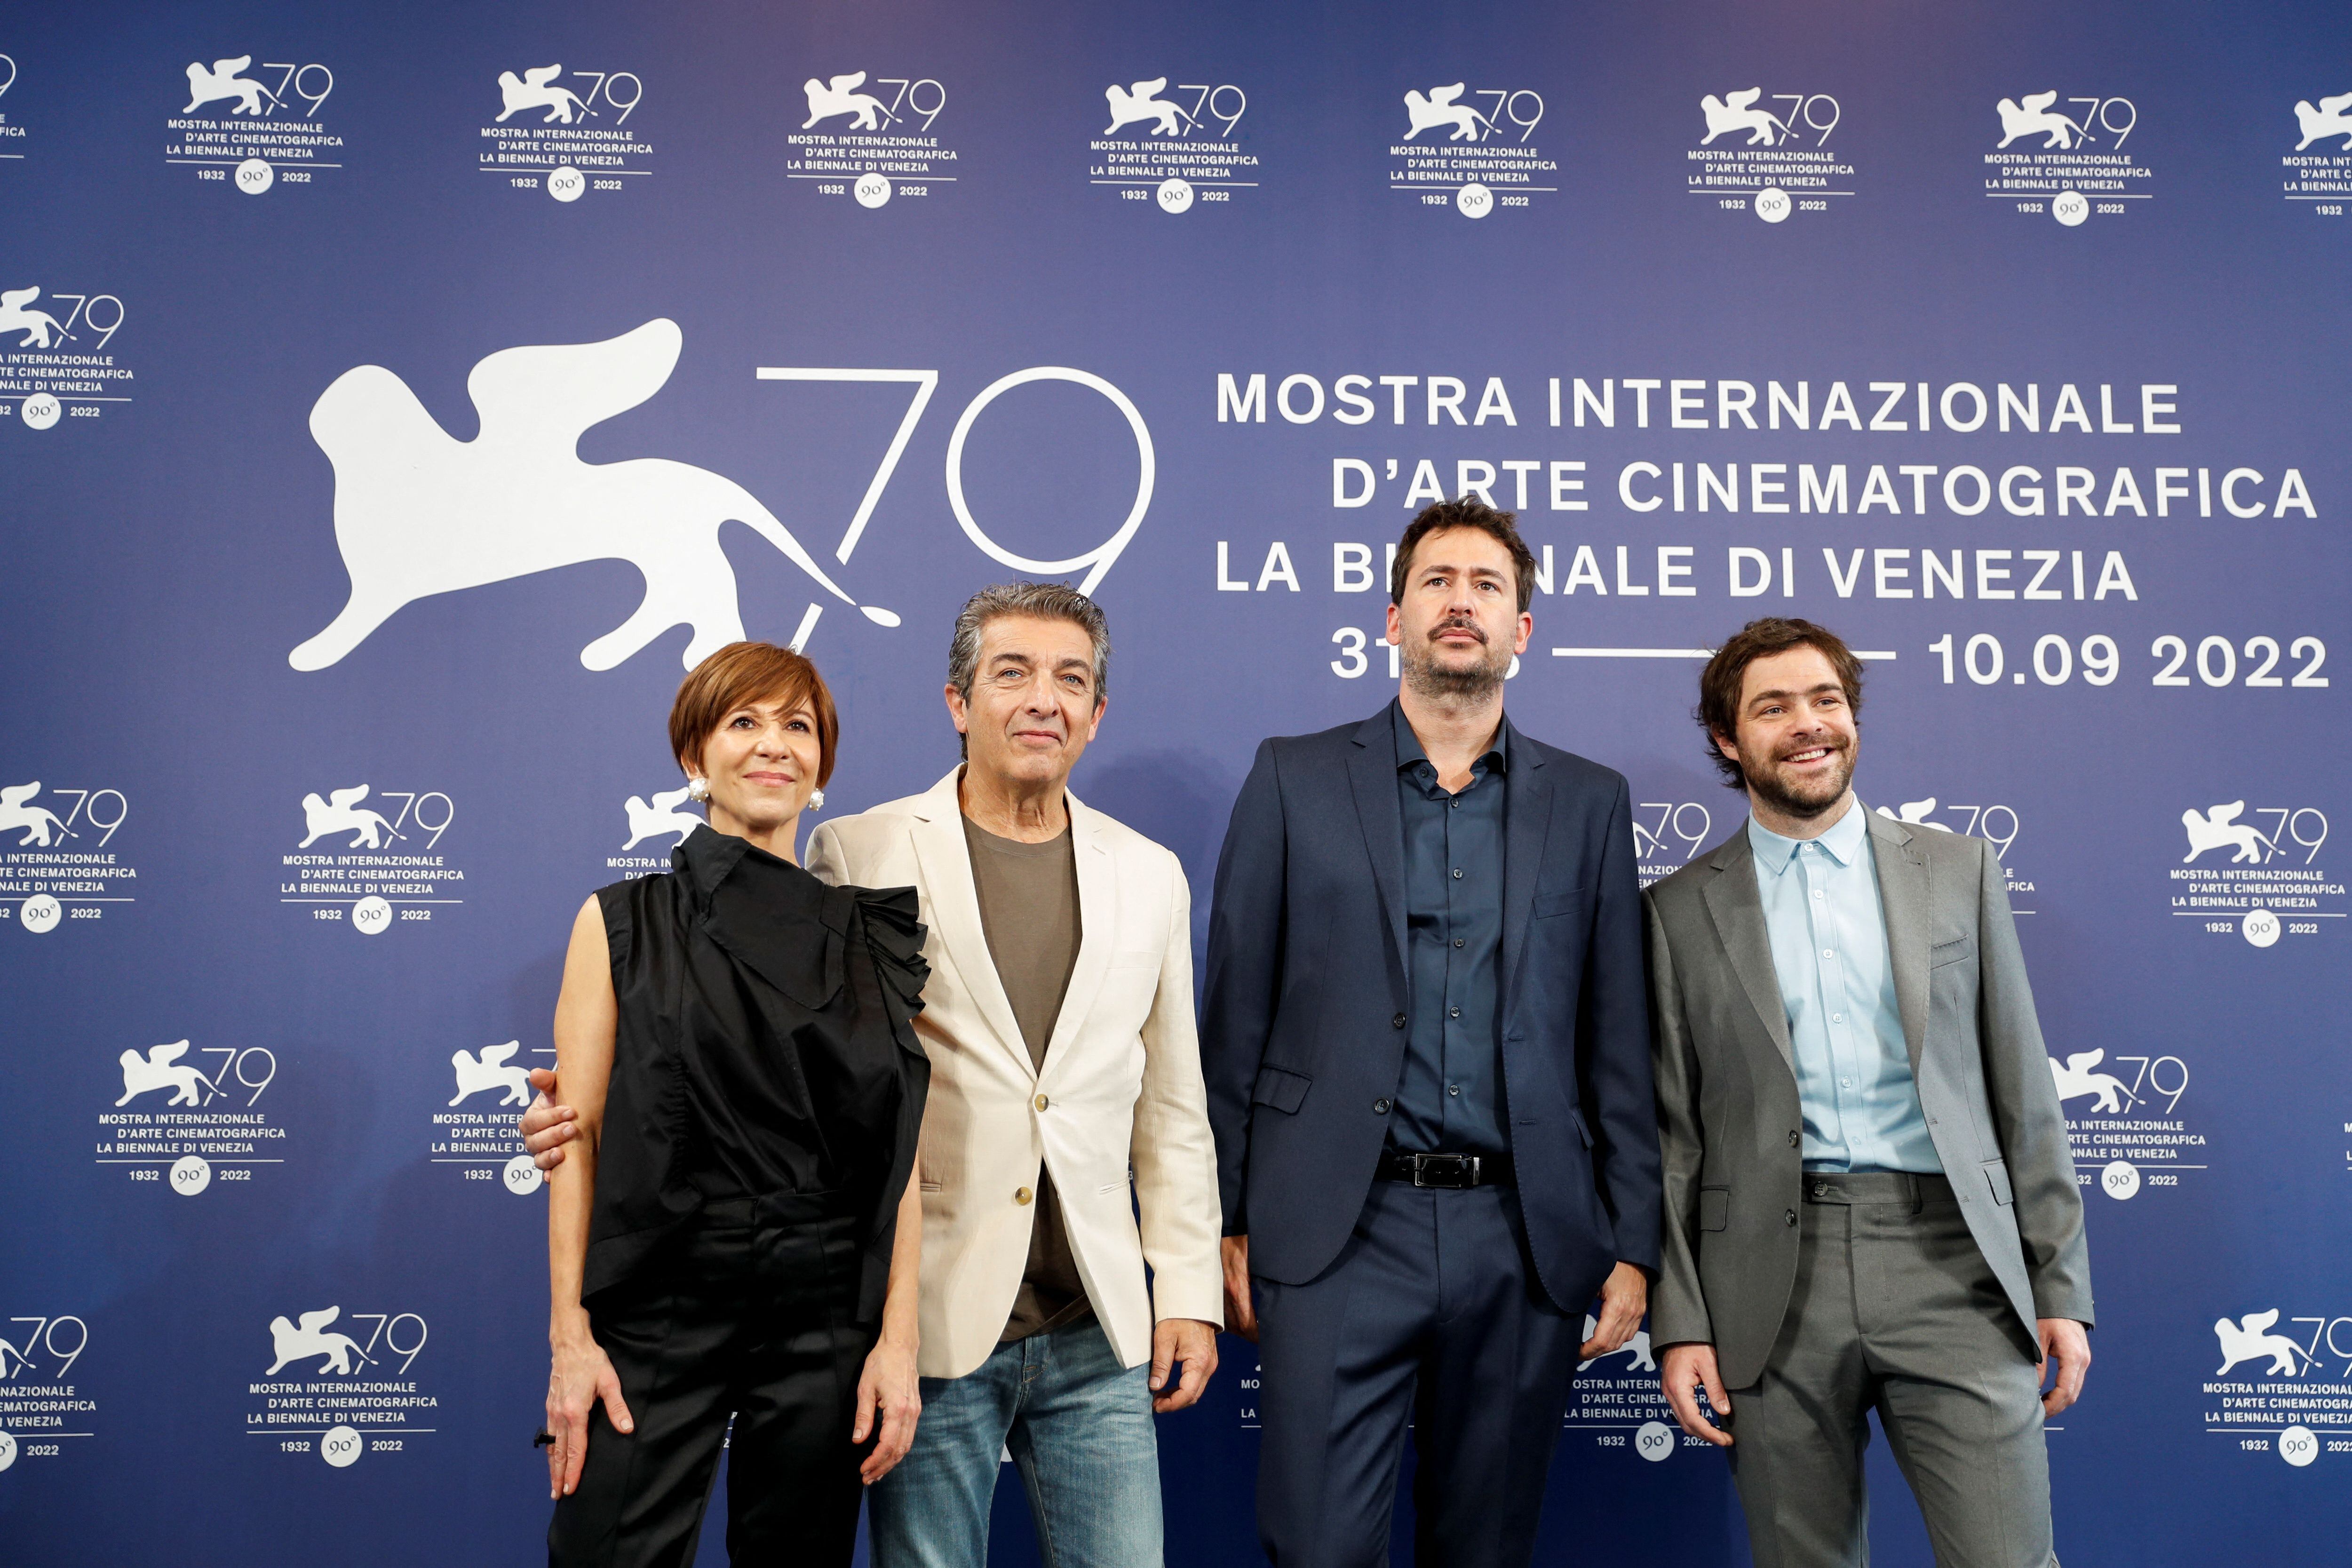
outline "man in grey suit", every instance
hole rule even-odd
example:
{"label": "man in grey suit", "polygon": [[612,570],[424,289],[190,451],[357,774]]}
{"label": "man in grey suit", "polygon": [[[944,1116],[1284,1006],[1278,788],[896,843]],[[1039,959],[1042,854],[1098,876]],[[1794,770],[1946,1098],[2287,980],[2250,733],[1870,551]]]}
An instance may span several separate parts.
{"label": "man in grey suit", "polygon": [[1727,1448],[1759,1568],[1866,1563],[1866,1413],[1874,1408],[1922,1509],[1938,1564],[2015,1568],[2054,1565],[2043,1420],[2080,1394],[2093,1314],[2082,1205],[2007,897],[2005,875],[1988,843],[1870,814],[1852,792],[1863,669],[1837,636],[1802,619],[1754,620],[1714,655],[1702,676],[1698,717],[1730,785],[1746,789],[1752,813],[1743,829],[1645,892],[1665,1193],[1663,1265],[1651,1302],[1665,1394],[1685,1431]]}

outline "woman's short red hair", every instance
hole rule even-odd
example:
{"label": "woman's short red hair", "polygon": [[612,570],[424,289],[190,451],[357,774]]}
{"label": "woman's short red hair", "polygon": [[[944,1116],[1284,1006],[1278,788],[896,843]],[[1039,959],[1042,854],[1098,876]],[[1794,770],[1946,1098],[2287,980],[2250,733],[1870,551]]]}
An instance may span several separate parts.
{"label": "woman's short red hair", "polygon": [[838,730],[837,713],[828,688],[813,663],[798,652],[764,642],[740,641],[727,645],[707,658],[684,678],[669,717],[669,737],[674,754],[691,773],[699,760],[704,743],[730,715],[748,706],[775,704],[786,712],[804,705],[814,716],[820,749],[817,786],[828,783],[835,765]]}

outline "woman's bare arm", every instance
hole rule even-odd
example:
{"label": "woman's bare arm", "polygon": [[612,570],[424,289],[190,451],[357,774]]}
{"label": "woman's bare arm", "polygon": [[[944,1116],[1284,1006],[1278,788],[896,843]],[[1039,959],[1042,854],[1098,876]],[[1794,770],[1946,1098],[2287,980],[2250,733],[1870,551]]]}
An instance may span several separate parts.
{"label": "woman's bare arm", "polygon": [[572,929],[553,1025],[558,1072],[567,1099],[577,1112],[578,1145],[573,1156],[548,1173],[551,1373],[547,1400],[548,1428],[555,1439],[549,1455],[551,1496],[566,1495],[575,1489],[584,1458],[590,1413],[600,1397],[614,1427],[625,1433],[634,1427],[611,1363],[594,1340],[581,1296],[603,1120],[614,1061],[617,1009],[601,903],[593,895],[581,909]]}

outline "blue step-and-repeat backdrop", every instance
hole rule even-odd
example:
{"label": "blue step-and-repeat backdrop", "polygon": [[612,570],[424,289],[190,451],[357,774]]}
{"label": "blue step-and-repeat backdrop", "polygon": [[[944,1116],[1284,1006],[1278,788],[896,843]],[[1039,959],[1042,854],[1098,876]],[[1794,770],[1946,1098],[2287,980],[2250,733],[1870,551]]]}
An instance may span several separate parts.
{"label": "blue step-and-repeat backdrop", "polygon": [[[2352,344],[2352,12],[2329,4],[1176,4],[241,5],[23,6],[0,18],[0,1557],[37,1564],[520,1563],[541,1550],[545,1296],[541,1188],[509,1134],[525,1068],[544,1062],[564,931],[588,889],[659,867],[688,822],[662,726],[682,666],[739,635],[804,643],[841,700],[840,813],[927,786],[957,755],[940,695],[951,613],[983,583],[1055,575],[1099,595],[1117,643],[1108,718],[1076,789],[1181,854],[1200,896],[1255,743],[1374,711],[1397,669],[1381,636],[1387,551],[1414,508],[1466,490],[1517,510],[1541,560],[1534,644],[1508,687],[1517,723],[1629,775],[1643,877],[1664,875],[1739,823],[1688,717],[1703,651],[1755,614],[1817,616],[1873,659],[1860,784],[1871,807],[2000,848],[2085,1189],[2101,1314],[2087,1399],[2051,1433],[2062,1555],[2085,1564],[2340,1562],[2352,1489],[2352,1069],[2347,1069]],[[1721,1458],[1670,1431],[1641,1340],[1580,1375],[1559,1448],[1543,1559],[1744,1563],[1745,1534]],[[1160,1426],[1174,1563],[1254,1562],[1255,1358],[1232,1339],[1211,1397]],[[1891,1466],[1878,1487],[1881,1559],[1928,1561]],[[1018,1507],[999,1520],[1002,1556],[1034,1561]]]}

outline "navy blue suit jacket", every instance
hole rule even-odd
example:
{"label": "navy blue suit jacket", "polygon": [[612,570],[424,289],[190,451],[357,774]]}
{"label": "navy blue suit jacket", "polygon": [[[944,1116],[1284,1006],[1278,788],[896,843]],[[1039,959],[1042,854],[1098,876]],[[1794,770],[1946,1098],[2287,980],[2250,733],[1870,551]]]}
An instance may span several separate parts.
{"label": "navy blue suit jacket", "polygon": [[[1227,1235],[1248,1235],[1252,1272],[1283,1283],[1304,1284],[1328,1268],[1348,1238],[1370,1193],[1401,1074],[1408,1008],[1402,827],[1389,716],[1386,710],[1360,724],[1264,742],[1236,802],[1216,873],[1201,1020],[1202,1048]],[[1655,1269],[1660,1255],[1661,1173],[1629,791],[1621,774],[1510,731],[1500,1026],[1507,1123],[1525,1234],[1544,1290],[1563,1311],[1580,1312],[1618,1259]]]}

